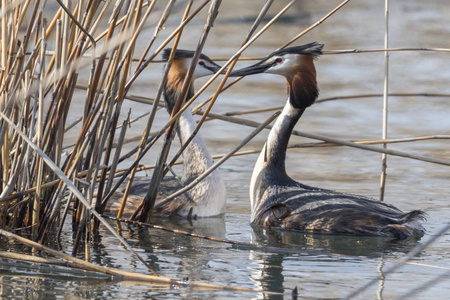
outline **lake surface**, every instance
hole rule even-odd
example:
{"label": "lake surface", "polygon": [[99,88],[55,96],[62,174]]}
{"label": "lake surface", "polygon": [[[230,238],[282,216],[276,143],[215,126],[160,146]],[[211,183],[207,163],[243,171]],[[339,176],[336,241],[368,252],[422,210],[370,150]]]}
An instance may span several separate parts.
{"label": "lake surface", "polygon": [[[405,211],[420,209],[427,212],[428,218],[424,225],[428,233],[419,241],[393,241],[383,238],[308,235],[252,228],[249,224],[250,206],[248,194],[248,185],[257,154],[232,158],[219,168],[227,184],[227,214],[222,218],[214,218],[179,224],[164,222],[165,226],[230,240],[272,247],[268,250],[252,249],[150,229],[142,229],[121,225],[121,233],[155,270],[158,275],[189,280],[257,289],[286,294],[276,295],[222,291],[203,291],[180,287],[172,287],[113,281],[101,276],[81,273],[4,260],[0,264],[0,297],[14,299],[126,299],[185,299],[288,299],[292,288],[298,287],[299,298],[312,299],[344,298],[374,278],[378,280],[356,299],[395,299],[424,284],[410,299],[445,299],[450,292],[449,276],[450,262],[450,232],[445,234],[405,265],[391,274],[383,274],[416,246],[425,243],[450,221],[449,196],[450,167],[389,155],[385,201]],[[382,154],[345,147],[294,148],[288,152],[288,174],[305,184],[378,198]],[[293,44],[295,45],[316,41],[326,44],[324,50],[361,49],[382,49],[384,44],[384,1],[351,1],[347,5],[322,24]],[[307,132],[345,139],[379,139],[382,132],[382,97],[319,102],[306,111],[296,129]],[[449,48],[450,18],[450,1],[390,1],[390,47]],[[370,53],[324,55],[316,62],[321,98],[383,93],[384,53]],[[425,51],[390,52],[389,93],[429,93],[450,94],[450,53]],[[450,134],[450,97],[389,97],[389,139]],[[264,1],[225,1],[203,51],[211,57],[229,57],[238,49]],[[341,2],[320,0],[298,2],[242,55],[249,57],[264,57],[328,13]],[[283,105],[286,99],[285,81],[282,77],[264,75],[246,78],[218,98],[212,112],[220,113]],[[148,273],[147,269],[102,228],[92,250],[92,262],[135,272]],[[213,154],[226,153],[254,129],[215,120],[204,123],[202,134]],[[412,143],[392,144],[388,148],[441,159],[450,159],[449,140],[434,139]],[[162,70],[162,64],[152,64],[133,86],[130,94],[154,97]],[[202,16],[185,29],[179,48],[194,49],[204,24]],[[162,41],[177,25],[185,3],[181,0],[158,41]],[[125,118],[129,107],[134,118],[151,108],[127,100],[122,111]],[[263,130],[244,150],[260,150],[269,132]],[[80,101],[74,101],[70,123],[81,115],[84,91],[76,93]],[[72,234],[69,225],[61,241],[63,249],[71,250]],[[129,136],[139,136],[145,123],[145,117],[128,131]],[[272,112],[240,116],[260,122],[264,121]],[[159,113],[155,129],[166,123],[168,116],[163,108]],[[272,17],[289,1],[277,1],[268,13]],[[154,150],[144,159],[143,164],[153,165],[159,151]],[[27,249],[1,239],[1,248]],[[291,144],[315,141],[304,138],[292,137]],[[212,86],[195,103],[205,100],[215,90]],[[149,26],[143,36],[152,36],[154,27]],[[76,127],[67,134],[76,137],[78,132]],[[197,89],[207,79],[196,82]],[[239,62],[238,66],[244,66],[250,62]],[[143,38],[140,50],[147,44]]]}

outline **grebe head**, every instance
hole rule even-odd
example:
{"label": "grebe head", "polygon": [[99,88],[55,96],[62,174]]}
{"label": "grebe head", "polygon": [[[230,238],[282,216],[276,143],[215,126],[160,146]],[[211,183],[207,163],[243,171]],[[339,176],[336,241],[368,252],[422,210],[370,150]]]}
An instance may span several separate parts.
{"label": "grebe head", "polygon": [[294,73],[301,71],[308,71],[310,63],[317,57],[322,54],[323,44],[315,42],[304,45],[287,48],[273,52],[259,62],[253,65],[234,71],[229,75],[235,77],[263,73],[269,73],[282,75],[286,77]]}
{"label": "grebe head", "polygon": [[318,95],[318,91],[316,79],[316,72],[313,60],[322,54],[323,44],[314,42],[305,45],[287,48],[276,51],[266,57],[259,62],[253,65],[231,72],[230,76],[236,77],[262,73],[266,73],[282,75],[287,79],[291,105],[296,108],[304,109],[313,104]]}
{"label": "grebe head", "polygon": [[[185,75],[186,74],[194,56],[195,51],[185,50],[181,49],[177,49],[175,53],[172,66],[170,72],[178,72]],[[199,60],[198,60],[193,77],[193,80],[204,76],[211,75],[217,72],[221,67],[212,61],[209,57],[204,54],[200,54]],[[162,56],[163,60],[167,61],[169,59],[172,48],[167,48],[163,50]]]}
{"label": "grebe head", "polygon": [[[171,113],[181,91],[183,83],[195,53],[195,51],[176,49],[173,60],[167,78],[167,82],[164,88],[164,97],[167,110]],[[216,73],[221,67],[215,63],[207,56],[203,54],[200,54],[193,76],[193,81],[198,78]],[[169,59],[172,48],[167,48],[163,50],[162,57],[166,62]],[[193,83],[191,83],[188,93],[188,98],[194,94]]]}

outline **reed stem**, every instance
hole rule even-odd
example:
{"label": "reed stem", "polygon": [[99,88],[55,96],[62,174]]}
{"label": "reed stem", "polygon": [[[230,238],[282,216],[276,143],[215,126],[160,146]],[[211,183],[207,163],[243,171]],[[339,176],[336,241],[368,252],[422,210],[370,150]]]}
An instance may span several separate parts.
{"label": "reed stem", "polygon": [[[389,52],[385,51],[384,54],[384,77],[383,100],[383,104],[382,139],[387,139],[388,127],[388,104],[389,82]],[[385,188],[387,172],[387,155],[383,152],[381,162],[381,170],[382,168],[380,179],[380,201],[384,201]],[[384,46],[386,49],[389,48],[389,0],[385,0],[385,27]],[[383,144],[383,148],[386,149],[387,148],[387,144]]]}

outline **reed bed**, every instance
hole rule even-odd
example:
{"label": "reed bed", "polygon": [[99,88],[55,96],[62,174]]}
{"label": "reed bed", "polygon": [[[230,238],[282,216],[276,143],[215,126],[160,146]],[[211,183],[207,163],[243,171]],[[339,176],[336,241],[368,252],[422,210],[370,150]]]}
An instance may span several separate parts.
{"label": "reed bed", "polygon": [[[226,85],[227,77],[242,53],[288,10],[295,1],[290,2],[258,30],[260,24],[273,1],[267,1],[236,53],[230,58],[216,58],[227,61],[221,70],[214,76],[190,99],[184,99],[194,70],[191,66],[178,101],[168,122],[162,127],[154,126],[157,110],[165,105],[161,100],[163,88],[170,65],[169,60],[151,97],[133,95],[129,90],[146,68],[161,64],[158,54],[167,46],[177,48],[185,26],[198,17],[200,12],[209,11],[196,50],[198,59],[221,5],[221,1],[183,1],[182,16],[178,18],[179,24],[165,39],[159,38],[168,19],[174,13],[175,1],[167,1],[163,10],[155,10],[156,1],[97,1],[93,0],[65,1],[57,0],[56,8],[47,1],[10,1],[2,0],[0,116],[0,234],[66,259],[71,263],[39,259],[36,262],[105,273],[135,280],[182,284],[186,283],[160,277],[148,266],[151,275],[137,275],[90,264],[90,251],[93,236],[100,226],[105,226],[130,253],[147,265],[115,229],[101,216],[110,198],[122,182],[128,182],[117,218],[121,217],[134,177],[139,171],[153,169],[147,195],[134,214],[140,213],[140,222],[149,222],[160,183],[170,167],[181,163],[179,159],[186,145],[182,145],[170,162],[166,161],[171,146],[172,134],[177,119],[186,108],[201,116],[194,134],[209,120],[216,119],[257,129],[227,154],[215,155],[220,159],[210,172],[232,156],[258,153],[259,149],[237,152],[264,128],[270,129],[270,123],[278,114],[260,123],[236,116],[279,110],[280,106],[219,114],[210,112],[217,98],[240,79]],[[290,147],[313,147],[346,146],[379,153],[398,156],[449,166],[450,161],[388,149],[387,144],[423,141],[431,139],[450,139],[447,135],[422,136],[401,139],[387,138],[385,127],[383,138],[378,140],[347,140],[298,131],[292,134],[320,141],[316,143],[294,144]],[[71,257],[43,246],[49,244],[48,235],[54,232],[59,236],[67,223],[71,223],[74,236]],[[359,49],[326,51],[328,55],[348,53],[403,51],[426,51],[449,52],[442,48],[389,48],[387,42],[384,49]],[[347,4],[349,0],[342,2],[323,17],[280,47],[287,47],[321,24]],[[192,109],[192,104],[228,66],[228,71],[213,95]],[[122,107],[125,100],[149,105],[149,111],[133,120]],[[85,92],[83,114],[77,121],[69,122],[75,92]],[[141,136],[129,137],[127,127],[141,118],[148,118]],[[390,94],[386,84],[384,97],[402,96],[449,97],[449,94]],[[159,154],[156,164],[144,167],[140,162],[149,151]],[[138,40],[142,45],[143,31],[155,30],[144,51],[137,48]],[[317,102],[355,98],[381,97],[381,93],[321,99]],[[198,283],[191,286],[200,288],[221,289],[232,288]],[[176,197],[206,177],[208,173],[170,197]],[[67,131],[79,129],[76,139],[68,138]],[[9,230],[28,236],[30,241],[11,234]],[[131,167],[123,168],[120,163],[132,159]],[[33,257],[15,256],[16,259],[32,261]],[[150,18],[159,20],[151,26],[147,25]],[[131,150],[123,151],[126,144],[132,144]],[[387,175],[383,175],[381,188],[382,192]],[[74,258],[84,253],[84,261]],[[259,59],[246,57],[241,59],[250,60]],[[0,253],[2,258],[11,254]],[[112,182],[116,177],[120,178],[119,182]]]}

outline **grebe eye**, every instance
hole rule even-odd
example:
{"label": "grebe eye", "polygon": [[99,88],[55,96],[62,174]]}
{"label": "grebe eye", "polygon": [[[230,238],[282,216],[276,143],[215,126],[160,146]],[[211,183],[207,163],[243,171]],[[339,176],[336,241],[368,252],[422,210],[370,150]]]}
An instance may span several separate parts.
{"label": "grebe eye", "polygon": [[200,61],[197,63],[201,66],[204,66],[205,65],[204,61]]}
{"label": "grebe eye", "polygon": [[282,62],[282,58],[277,58],[275,61],[275,63],[281,63]]}

